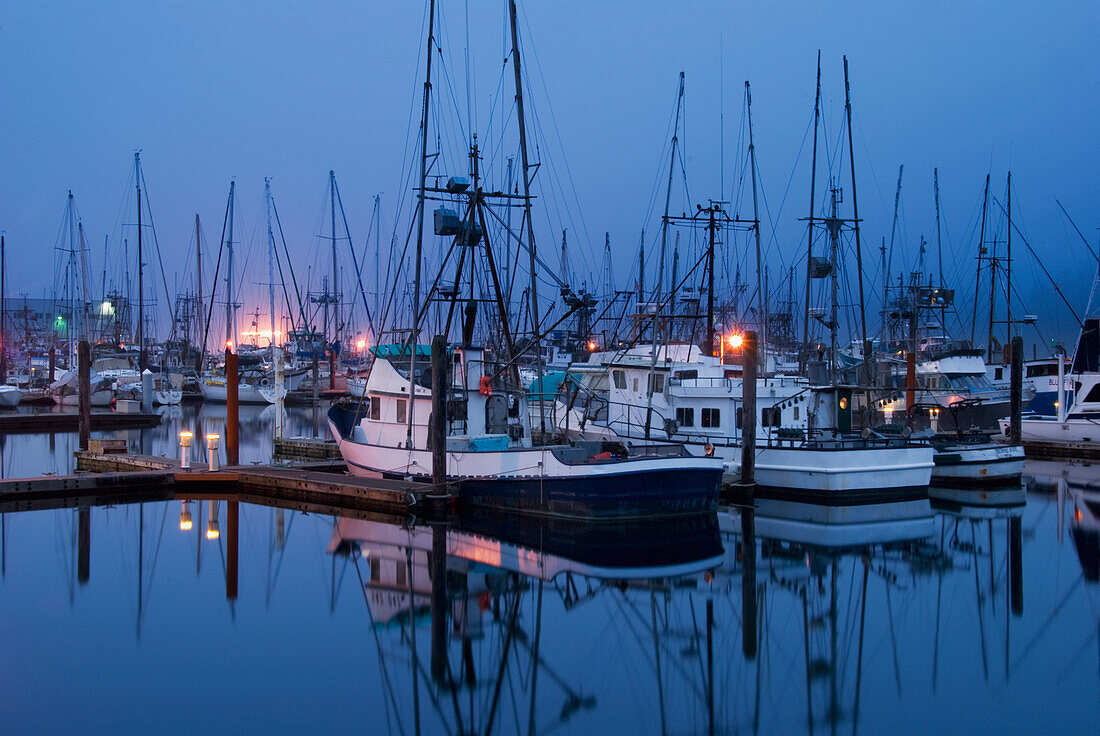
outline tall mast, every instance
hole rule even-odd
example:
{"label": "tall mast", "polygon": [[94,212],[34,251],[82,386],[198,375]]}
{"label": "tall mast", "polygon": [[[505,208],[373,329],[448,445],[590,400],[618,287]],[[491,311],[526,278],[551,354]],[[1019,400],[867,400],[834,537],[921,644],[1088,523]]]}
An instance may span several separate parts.
{"label": "tall mast", "polygon": [[421,274],[426,196],[427,161],[428,155],[427,149],[431,85],[431,70],[434,45],[434,16],[435,0],[430,0],[426,63],[426,74],[424,83],[421,128],[421,153],[419,183],[419,198],[417,232],[415,255],[413,301],[413,322],[409,336],[410,354],[409,389],[409,407],[406,423],[406,447],[412,448],[412,425],[415,400],[415,386],[416,350],[419,339],[419,323],[421,288]]}
{"label": "tall mast", "polygon": [[837,341],[839,289],[839,235],[842,222],[838,215],[838,208],[840,191],[834,182],[831,191],[831,205],[830,216],[826,221],[830,235],[830,317],[829,321],[830,339],[830,374],[832,383],[837,383]]}
{"label": "tall mast", "polygon": [[275,309],[275,289],[274,280],[276,251],[272,228],[270,178],[265,177],[265,194],[268,252],[269,290],[270,330],[270,345],[273,362],[275,357],[276,318]]}
{"label": "tall mast", "polygon": [[380,194],[374,194],[375,244],[375,282],[376,286],[375,291],[375,314],[380,315],[382,312],[382,288],[383,280],[380,255],[381,249],[380,230],[381,232],[380,221],[381,217],[380,208]]}
{"label": "tall mast", "polygon": [[805,364],[805,352],[809,339],[810,303],[813,266],[812,262],[813,242],[814,208],[816,196],[816,165],[820,108],[821,70],[821,53],[819,49],[817,60],[817,74],[814,115],[814,130],[811,177],[810,207],[807,242],[807,274],[806,283],[804,327],[802,345],[799,355],[800,373]]}
{"label": "tall mast", "polygon": [[707,270],[707,338],[706,354],[713,356],[715,352],[714,347],[715,330],[714,317],[714,291],[715,269],[715,247],[718,224],[715,216],[721,207],[713,201],[707,209],[708,217],[708,233],[709,231],[707,258],[708,263]]}
{"label": "tall mast", "polygon": [[77,224],[78,242],[80,249],[81,291],[81,339],[90,340],[88,285],[87,250],[82,221],[78,219]]}
{"label": "tall mast", "polygon": [[858,211],[858,202],[854,164],[853,132],[852,131],[850,93],[847,57],[843,56],[843,60],[845,83],[845,105],[848,133],[849,165],[850,163],[853,217],[853,226],[855,241],[861,334],[861,349],[865,372],[865,378],[869,379],[870,352],[867,337],[865,303],[860,235]]}
{"label": "tall mast", "polygon": [[1011,301],[1012,291],[1011,273],[1012,263],[1012,238],[1011,195],[1011,171],[1007,173],[1006,198],[1007,235],[1006,252],[1006,329],[1007,335],[1006,346],[1011,344],[1013,332]]}
{"label": "tall mast", "polygon": [[[984,235],[987,217],[988,192],[990,175],[987,174],[983,196],[983,200],[982,215],[980,227],[979,245],[977,261],[977,271],[975,289],[975,298],[972,316],[971,343],[972,347],[976,337],[976,320],[978,308],[978,302],[977,295],[980,288],[980,283],[983,255],[985,251],[985,240]],[[991,355],[991,345],[990,347],[990,357]]]}
{"label": "tall mast", "polygon": [[515,91],[524,194],[524,216],[527,228],[530,276],[529,298],[532,335],[535,344],[537,375],[540,388],[538,400],[541,430],[545,438],[546,425],[542,390],[543,368],[539,327],[539,316],[536,274],[536,245],[531,213],[530,172],[526,134],[522,89],[521,60],[518,43],[516,0],[509,0],[509,10],[512,46],[512,55],[515,84]]}
{"label": "tall mast", "polygon": [[225,244],[227,250],[226,301],[226,346],[236,346],[236,308],[234,288],[233,263],[233,229],[234,211],[235,181],[231,181],[229,200],[227,236]]}
{"label": "tall mast", "polygon": [[892,336],[886,334],[888,322],[888,297],[890,278],[890,265],[898,219],[904,164],[899,165],[898,179],[895,194],[894,207],[889,246],[883,243],[883,301],[882,322],[883,338],[886,339]]}
{"label": "tall mast", "polygon": [[[200,234],[201,231],[199,214],[197,212],[195,216],[196,240],[196,269],[197,281],[196,328],[196,338],[197,336],[197,330],[202,327],[205,313],[203,306],[202,273],[202,254]],[[202,355],[205,350],[205,344],[198,345],[199,351],[199,364],[201,368]]]}
{"label": "tall mast", "polygon": [[678,91],[666,191],[666,196],[662,220],[661,243],[654,301],[657,305],[651,323],[651,356],[647,388],[647,409],[645,425],[645,435],[648,439],[650,433],[653,395],[655,384],[655,367],[657,358],[659,335],[659,321],[661,308],[669,222],[669,213],[672,182],[674,174],[678,140],[678,127],[684,92],[684,72],[680,71]]}
{"label": "tall mast", "polygon": [[758,353],[762,354],[767,342],[767,322],[766,311],[767,305],[765,291],[761,284],[762,253],[760,235],[760,223],[758,213],[758,207],[755,152],[751,111],[751,94],[750,83],[746,80],[745,85],[746,105],[749,139],[749,147],[753,205],[753,227],[755,243],[757,274],[757,293],[758,315],[760,322],[760,330],[758,344]]}
{"label": "tall mast", "polygon": [[332,342],[336,342],[339,338],[340,330],[338,288],[338,270],[336,224],[335,214],[336,210],[336,202],[335,179],[334,171],[330,170],[331,235],[332,258],[331,295],[333,314]]}
{"label": "tall mast", "polygon": [[941,288],[943,284],[943,260],[940,215],[940,204],[938,180],[938,168],[934,168],[934,194],[936,214],[936,229],[938,258],[939,280]]}
{"label": "tall mast", "polygon": [[[511,272],[511,216],[512,208],[509,202],[509,206],[505,208],[505,224],[506,236],[504,240],[505,248],[503,258],[503,279],[506,290],[506,298],[509,308],[511,300],[512,277]],[[507,156],[506,193],[510,195],[514,193],[514,180],[513,176],[514,156]]]}
{"label": "tall mast", "polygon": [[[990,289],[989,310],[988,343],[989,362],[993,361],[994,321],[995,317],[996,275],[998,262],[997,253],[997,246],[998,244],[995,231],[994,230],[991,246],[991,250],[987,256],[990,272]],[[985,205],[983,205],[983,221],[984,219]],[[988,197],[988,186],[986,196]]]}
{"label": "tall mast", "polygon": [[143,271],[143,244],[142,221],[141,190],[140,159],[140,151],[136,151],[134,155],[135,159],[135,180],[137,196],[137,239],[138,271],[138,328],[137,332],[139,352],[139,371],[144,371],[146,364],[146,357],[144,327]]}

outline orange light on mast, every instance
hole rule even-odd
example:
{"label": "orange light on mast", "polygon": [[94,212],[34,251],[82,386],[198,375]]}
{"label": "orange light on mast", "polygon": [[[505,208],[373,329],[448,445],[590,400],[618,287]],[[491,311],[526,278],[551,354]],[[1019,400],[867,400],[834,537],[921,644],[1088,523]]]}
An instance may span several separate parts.
{"label": "orange light on mast", "polygon": [[730,348],[735,350],[741,348],[743,344],[743,336],[739,334],[734,334],[728,337],[728,343]]}
{"label": "orange light on mast", "polygon": [[357,341],[356,346],[357,350],[362,351],[365,349],[367,344],[365,338],[361,338]]}
{"label": "orange light on mast", "polygon": [[598,344],[594,341],[589,341],[587,344],[587,349],[591,352],[595,352],[598,348]]}

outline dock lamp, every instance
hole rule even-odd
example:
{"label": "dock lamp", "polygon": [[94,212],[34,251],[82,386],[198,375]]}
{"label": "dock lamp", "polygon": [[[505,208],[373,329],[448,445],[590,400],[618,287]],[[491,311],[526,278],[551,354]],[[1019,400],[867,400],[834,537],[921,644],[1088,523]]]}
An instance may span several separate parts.
{"label": "dock lamp", "polygon": [[189,431],[181,431],[179,434],[180,458],[180,467],[183,469],[190,469],[190,448],[192,444],[193,433]]}
{"label": "dock lamp", "polygon": [[219,434],[207,434],[206,437],[208,451],[209,471],[214,472],[219,470],[218,446]]}

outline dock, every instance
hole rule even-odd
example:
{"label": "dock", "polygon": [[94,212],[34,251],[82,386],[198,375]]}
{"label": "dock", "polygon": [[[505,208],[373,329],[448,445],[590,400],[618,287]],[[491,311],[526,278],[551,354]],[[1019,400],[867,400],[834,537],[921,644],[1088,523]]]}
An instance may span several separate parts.
{"label": "dock", "polygon": [[299,438],[275,438],[273,442],[273,458],[277,461],[283,460],[313,462],[329,460],[342,462],[342,457],[335,442],[331,439]]}
{"label": "dock", "polygon": [[285,502],[349,507],[389,514],[407,514],[419,506],[430,485],[406,481],[356,477],[340,472],[328,472],[319,469],[317,464],[279,467],[275,465],[233,466],[211,471],[204,465],[181,469],[177,461],[165,457],[78,451],[76,457],[78,474],[71,476],[46,476],[38,478],[0,481],[0,506],[17,501],[28,493],[37,493],[36,501],[48,496],[63,499],[78,491],[91,493],[109,491],[114,498],[122,489],[166,498],[219,495],[251,495]]}
{"label": "dock", "polygon": [[[79,419],[77,412],[39,412],[35,413],[0,413],[0,433],[7,434],[61,433],[74,433],[78,431]],[[157,426],[162,422],[160,414],[128,413],[119,413],[107,411],[94,411],[90,413],[92,431],[103,431],[150,428]]]}
{"label": "dock", "polygon": [[1028,441],[1024,440],[1023,444],[1025,456],[1035,458],[1096,459],[1100,459],[1100,444],[1093,442],[1050,442]]}

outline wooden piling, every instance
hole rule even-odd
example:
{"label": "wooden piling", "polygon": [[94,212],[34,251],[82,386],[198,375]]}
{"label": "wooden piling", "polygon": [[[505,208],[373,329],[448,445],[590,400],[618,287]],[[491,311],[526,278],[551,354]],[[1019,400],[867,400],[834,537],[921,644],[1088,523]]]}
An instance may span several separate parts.
{"label": "wooden piling", "polygon": [[226,600],[236,600],[238,595],[239,539],[239,502],[231,499],[227,504],[227,542],[226,563]]}
{"label": "wooden piling", "polygon": [[431,588],[431,675],[434,682],[443,682],[448,669],[446,633],[447,635],[447,577],[446,522],[436,522],[432,526]]}
{"label": "wooden piling", "polygon": [[1022,552],[1022,519],[1019,515],[1008,519],[1008,541],[1010,578],[1009,582],[1010,588],[1010,600],[1012,613],[1016,616],[1023,616],[1023,587]]}
{"label": "wooden piling", "polygon": [[741,484],[746,486],[746,493],[750,494],[750,503],[754,493],[755,473],[756,416],[757,362],[757,333],[749,330],[744,337],[742,346],[743,388],[742,423]]}
{"label": "wooden piling", "polygon": [[52,345],[49,349],[48,358],[48,367],[49,379],[51,383],[55,381],[56,355],[56,347]]}
{"label": "wooden piling", "polygon": [[1022,337],[1017,336],[1012,338],[1011,347],[1010,414],[1009,439],[1011,444],[1021,444],[1021,439],[1022,387],[1023,381],[1023,341]]}
{"label": "wooden piling", "polygon": [[757,642],[756,637],[757,623],[756,576],[756,547],[753,508],[748,508],[741,511],[742,579],[742,644],[743,654],[746,660],[753,660],[757,653]]}
{"label": "wooden piling", "polygon": [[226,463],[230,466],[239,465],[239,397],[238,356],[232,352],[231,348],[227,347],[225,353],[225,364],[227,399],[226,434]]}
{"label": "wooden piling", "polygon": [[90,344],[85,340],[80,340],[78,347],[78,415],[79,446],[81,450],[87,450],[89,445],[91,422],[91,385],[90,381],[91,365]]}
{"label": "wooden piling", "polygon": [[431,426],[430,424],[432,456],[433,495],[441,500],[450,497],[447,483],[446,442],[447,412],[446,403],[447,352],[445,337],[438,335],[433,338],[431,350],[432,400]]}
{"label": "wooden piling", "polygon": [[81,506],[78,511],[78,553],[77,580],[82,585],[88,582],[90,575],[90,506]]}
{"label": "wooden piling", "polygon": [[316,438],[318,434],[319,377],[319,367],[316,349],[312,349],[312,354],[312,417],[312,436]]}
{"label": "wooden piling", "polygon": [[335,383],[337,362],[336,361],[336,354],[335,349],[330,349],[329,354],[329,365],[330,369],[329,384],[329,390],[334,391],[336,387]]}

